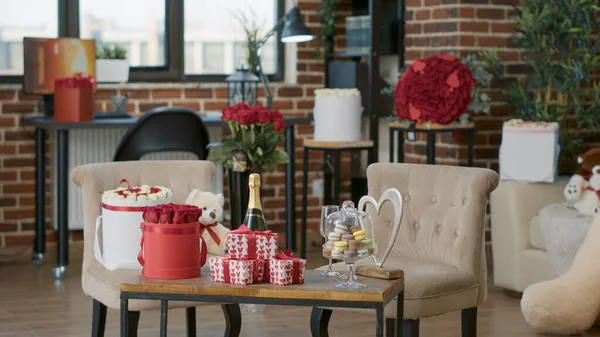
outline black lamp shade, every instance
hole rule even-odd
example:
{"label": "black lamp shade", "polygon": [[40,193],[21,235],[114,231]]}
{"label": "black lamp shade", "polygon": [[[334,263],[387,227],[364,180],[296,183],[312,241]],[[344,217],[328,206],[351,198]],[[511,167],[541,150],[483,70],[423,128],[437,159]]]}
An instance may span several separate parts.
{"label": "black lamp shade", "polygon": [[285,43],[295,43],[306,42],[312,40],[313,36],[309,29],[302,22],[300,13],[299,8],[295,7],[290,10],[286,16],[286,22],[282,31],[281,41]]}

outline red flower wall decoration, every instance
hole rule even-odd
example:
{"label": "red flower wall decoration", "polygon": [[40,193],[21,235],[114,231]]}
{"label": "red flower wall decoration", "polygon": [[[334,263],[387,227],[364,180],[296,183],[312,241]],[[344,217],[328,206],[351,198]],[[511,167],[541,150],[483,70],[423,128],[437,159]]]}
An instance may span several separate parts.
{"label": "red flower wall decoration", "polygon": [[461,115],[467,112],[467,108],[471,101],[471,90],[476,83],[472,76],[471,70],[454,56],[447,54],[443,54],[426,58],[422,60],[416,59],[399,80],[395,89],[396,112],[401,120],[408,120],[419,123],[426,122],[445,124],[458,121]]}

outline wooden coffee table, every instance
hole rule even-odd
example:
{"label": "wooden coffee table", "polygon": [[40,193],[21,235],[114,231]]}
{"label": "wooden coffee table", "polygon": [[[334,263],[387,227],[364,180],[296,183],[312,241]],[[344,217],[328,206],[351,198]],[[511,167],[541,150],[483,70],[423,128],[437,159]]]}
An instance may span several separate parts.
{"label": "wooden coffee table", "polygon": [[[361,277],[360,282],[369,287],[358,289],[341,289],[334,286],[342,281],[335,277],[326,277],[319,275],[320,271],[307,270],[305,274],[305,284],[299,285],[280,286],[267,283],[263,283],[252,285],[238,285],[212,282],[208,268],[203,268],[201,277],[192,279],[178,280],[159,280],[146,278],[141,275],[130,281],[120,285],[121,295],[121,336],[126,337],[128,303],[129,299],[144,300],[161,300],[161,308],[160,337],[167,337],[167,317],[168,301],[190,301],[220,303],[241,303],[284,305],[332,308],[338,307],[345,308],[374,309],[376,313],[376,337],[383,337],[384,331],[384,307],[397,297],[397,314],[395,328],[397,337],[402,337],[402,328],[404,296],[404,278],[389,280]],[[241,319],[227,319],[226,335],[237,336],[241,328]],[[313,335],[326,336],[326,325],[312,326]],[[312,316],[311,321],[321,319]],[[393,327],[388,326],[388,330],[392,331]],[[313,310],[313,315],[320,310]]]}

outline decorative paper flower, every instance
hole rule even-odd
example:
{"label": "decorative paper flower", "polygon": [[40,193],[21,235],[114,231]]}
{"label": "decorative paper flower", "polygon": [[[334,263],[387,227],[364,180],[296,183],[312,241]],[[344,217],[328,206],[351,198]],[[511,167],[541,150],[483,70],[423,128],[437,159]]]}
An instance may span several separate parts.
{"label": "decorative paper flower", "polygon": [[396,112],[401,120],[410,120],[416,122],[431,122],[445,124],[458,121],[461,115],[467,112],[467,108],[471,101],[471,89],[476,85],[470,69],[453,56],[448,54],[433,56],[420,60],[416,59],[399,80],[395,89]]}
{"label": "decorative paper flower", "polygon": [[538,129],[558,129],[560,125],[556,122],[541,122],[525,121],[521,119],[512,119],[505,122],[503,126],[514,128]]}
{"label": "decorative paper flower", "polygon": [[103,199],[135,201],[152,200],[161,200],[173,197],[172,189],[162,186],[154,186],[144,185],[137,187],[130,187],[128,182],[125,178],[121,183],[126,182],[129,187],[119,187],[115,189],[106,191],[104,192],[102,197]]}
{"label": "decorative paper flower", "polygon": [[146,223],[170,224],[181,224],[198,222],[198,220],[202,214],[202,210],[196,206],[192,205],[171,204],[165,204],[154,206],[150,206],[146,207],[142,214],[142,217]]}

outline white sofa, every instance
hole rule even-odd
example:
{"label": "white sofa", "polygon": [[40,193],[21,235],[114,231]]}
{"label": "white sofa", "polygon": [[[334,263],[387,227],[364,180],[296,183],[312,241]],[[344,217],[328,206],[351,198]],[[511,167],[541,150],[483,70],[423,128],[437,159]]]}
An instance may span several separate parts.
{"label": "white sofa", "polygon": [[555,183],[524,183],[513,181],[501,181],[497,189],[490,195],[491,209],[491,231],[493,264],[494,284],[504,289],[521,293],[528,286],[534,283],[555,278],[558,276],[549,259],[538,221],[538,213],[544,206],[554,203],[564,202],[563,190],[570,177],[559,177]]}

